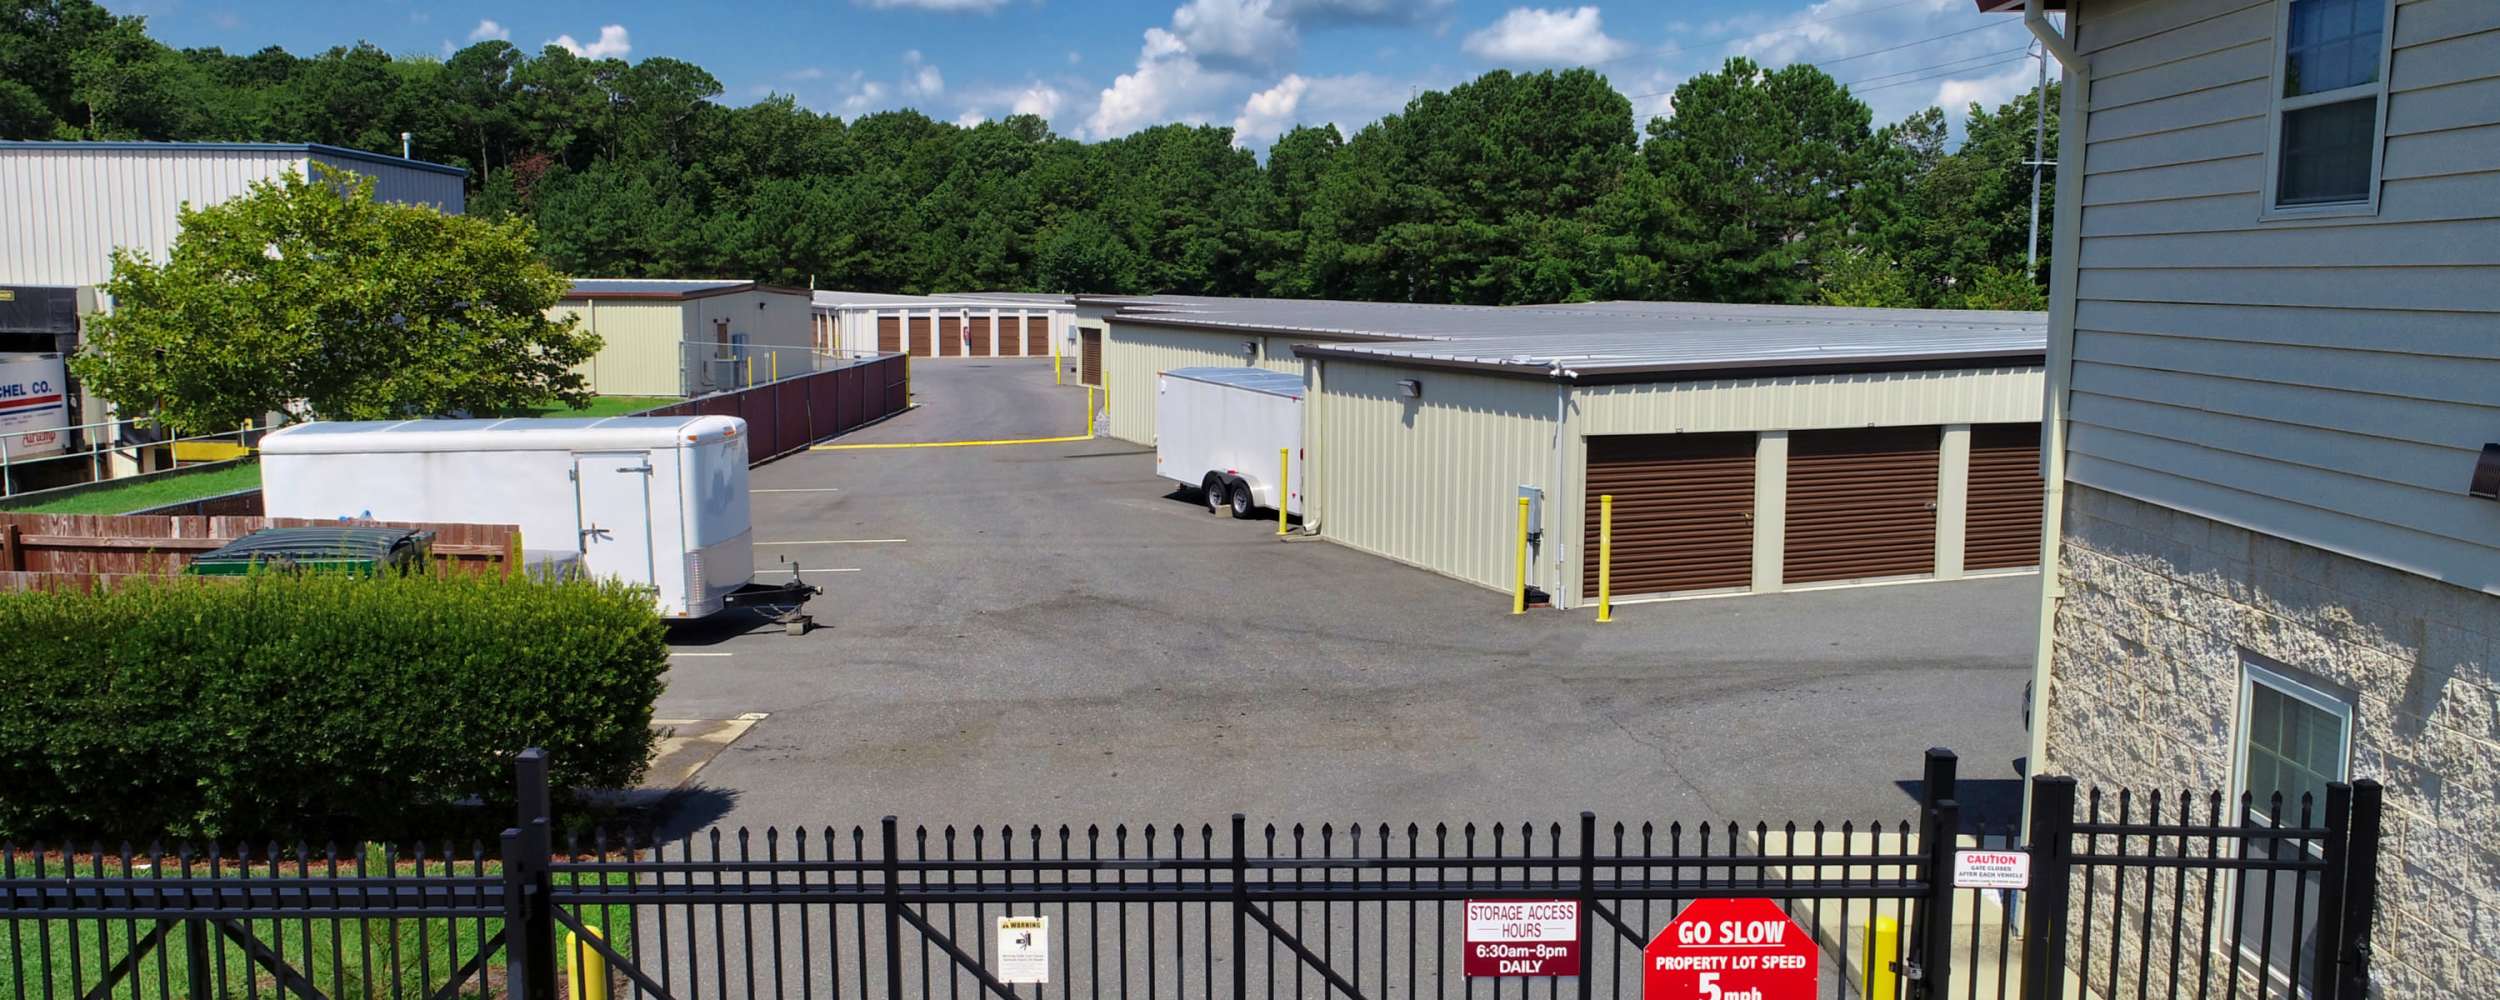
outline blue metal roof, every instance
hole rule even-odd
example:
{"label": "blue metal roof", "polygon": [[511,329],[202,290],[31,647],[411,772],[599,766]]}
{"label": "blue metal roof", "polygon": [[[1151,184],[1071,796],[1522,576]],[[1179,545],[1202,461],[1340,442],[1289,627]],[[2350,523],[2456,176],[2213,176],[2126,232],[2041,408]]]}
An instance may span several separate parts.
{"label": "blue metal roof", "polygon": [[465,169],[444,164],[402,158],[386,154],[316,143],[187,142],[125,141],[0,140],[0,150],[15,148],[178,152],[185,151],[245,151],[301,153],[462,177],[469,173]]}
{"label": "blue metal roof", "polygon": [[1198,366],[1165,370],[1164,375],[1223,385],[1276,395],[1298,398],[1303,394],[1304,384],[1300,375],[1247,366],[1239,367]]}

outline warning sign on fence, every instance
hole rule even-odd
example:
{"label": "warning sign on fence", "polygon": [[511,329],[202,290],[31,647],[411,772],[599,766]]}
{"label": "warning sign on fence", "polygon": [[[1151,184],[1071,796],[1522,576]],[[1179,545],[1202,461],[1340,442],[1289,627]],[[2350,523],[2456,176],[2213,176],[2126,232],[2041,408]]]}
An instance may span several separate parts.
{"label": "warning sign on fence", "polygon": [[1810,936],[1769,899],[1701,899],[1690,904],[1651,941],[1644,951],[1644,1000],[1815,1000],[1819,951]]}
{"label": "warning sign on fence", "polygon": [[1049,918],[1045,916],[999,916],[996,923],[997,959],[994,967],[996,978],[1003,983],[1047,983],[1049,979]]}
{"label": "warning sign on fence", "polygon": [[2028,889],[2029,859],[2027,852],[2013,851],[1961,850],[1956,853],[1952,884],[1958,888],[2013,889]]}
{"label": "warning sign on fence", "polygon": [[1580,904],[1574,900],[1536,899],[1506,899],[1498,900],[1468,900],[1465,905],[1465,930],[1462,968],[1465,977],[1538,976],[1575,976],[1580,974]]}

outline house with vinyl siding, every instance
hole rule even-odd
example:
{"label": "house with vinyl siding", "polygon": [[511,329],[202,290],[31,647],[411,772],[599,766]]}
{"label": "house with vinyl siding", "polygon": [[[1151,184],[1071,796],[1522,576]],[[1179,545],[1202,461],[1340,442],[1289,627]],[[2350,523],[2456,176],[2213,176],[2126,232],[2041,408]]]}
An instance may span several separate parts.
{"label": "house with vinyl siding", "polygon": [[[2500,996],[2500,568],[2500,504],[2487,495],[2500,468],[2500,3],[2493,0],[2068,0],[2043,11],[2038,0],[2023,17],[2065,67],[2043,442],[2049,492],[2033,768],[2105,787],[2226,788],[2294,803],[2333,782],[2373,777],[2386,787],[2371,995],[2411,998]],[[2010,17],[2022,0],[1980,0],[1982,9]],[[2213,947],[2255,951],[2222,928]]]}

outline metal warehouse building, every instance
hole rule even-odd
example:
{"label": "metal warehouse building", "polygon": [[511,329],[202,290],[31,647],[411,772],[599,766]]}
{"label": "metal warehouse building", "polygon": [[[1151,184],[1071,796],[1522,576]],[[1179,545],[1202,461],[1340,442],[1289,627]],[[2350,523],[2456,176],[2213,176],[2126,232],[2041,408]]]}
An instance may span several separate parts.
{"label": "metal warehouse building", "polygon": [[582,328],[602,337],[602,348],[583,368],[595,392],[604,395],[693,396],[814,369],[809,292],[732,280],[577,279],[550,314],[577,316]]}
{"label": "metal warehouse building", "polygon": [[1155,371],[1184,365],[1247,364],[1301,372],[1309,389],[1304,417],[1306,525],[1338,543],[1502,591],[1513,581],[1517,498],[1532,497],[1532,582],[1565,608],[1596,600],[1599,495],[1614,495],[1613,593],[1617,600],[1864,584],[2026,571],[2036,566],[2042,493],[2037,464],[2046,319],[2039,314],[1644,303],[1497,308],[1163,300],[1110,318],[1111,433],[1150,443]]}
{"label": "metal warehouse building", "polygon": [[1067,297],[1010,293],[969,293],[945,296],[927,296],[819,290],[813,293],[815,341],[820,350],[853,356],[877,353],[901,353],[927,358],[1050,357],[1055,344],[1060,354],[1072,353],[1072,344],[1065,339],[1072,329],[1073,307]]}
{"label": "metal warehouse building", "polygon": [[209,206],[244,194],[252,182],[274,179],[290,170],[309,177],[316,162],[374,178],[377,200],[430,205],[450,214],[463,211],[465,171],[455,167],[318,144],[0,141],[0,284],[84,286],[98,284],[110,276],[110,252],[117,247],[133,248],[161,261],[172,246],[182,205]]}

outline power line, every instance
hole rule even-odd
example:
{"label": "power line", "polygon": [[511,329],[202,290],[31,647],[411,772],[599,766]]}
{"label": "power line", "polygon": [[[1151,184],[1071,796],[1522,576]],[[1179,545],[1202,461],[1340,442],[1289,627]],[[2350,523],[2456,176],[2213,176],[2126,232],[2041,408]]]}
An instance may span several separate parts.
{"label": "power line", "polygon": [[[1865,9],[1823,18],[1802,20],[1775,25],[1754,33],[1757,35],[1809,26],[1826,24],[1914,5],[1923,5],[1929,0],[1903,0],[1883,6]],[[1682,53],[1690,50],[1690,46],[1680,44],[1659,49],[1651,49],[1603,60],[1582,64],[1586,67],[1596,67],[1624,61]]]}
{"label": "power line", "polygon": [[1996,62],[1952,70],[1857,90],[1852,93],[1860,94],[1884,90],[1896,87],[1943,79],[1969,72],[1995,68],[2025,61],[2029,56],[2022,56]]}
{"label": "power line", "polygon": [[[1890,46],[1822,60],[1805,60],[1801,62],[1821,68],[1835,64],[1902,50],[1933,42],[2019,23],[2010,18],[1975,27],[1914,40]],[[1671,95],[1673,90],[1630,95],[1627,99],[1635,101]]]}
{"label": "power line", "polygon": [[1963,63],[1968,63],[2028,52],[2030,46],[2020,46],[2013,48],[1989,52],[1935,64],[1861,78],[1843,83],[1842,87],[1857,87],[1864,84],[1945,68]]}

